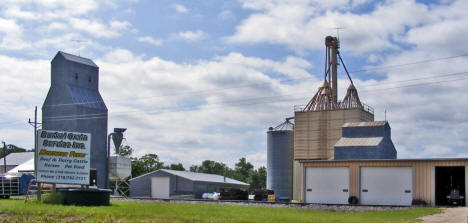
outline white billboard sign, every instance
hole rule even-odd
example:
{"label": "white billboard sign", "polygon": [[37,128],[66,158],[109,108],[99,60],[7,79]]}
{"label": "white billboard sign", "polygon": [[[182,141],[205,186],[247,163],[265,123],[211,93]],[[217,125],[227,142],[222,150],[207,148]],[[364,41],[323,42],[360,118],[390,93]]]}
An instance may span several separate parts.
{"label": "white billboard sign", "polygon": [[38,148],[36,152],[36,177],[38,182],[68,184],[74,184],[89,185],[91,134],[89,133],[66,132],[62,131],[44,130],[38,130]]}

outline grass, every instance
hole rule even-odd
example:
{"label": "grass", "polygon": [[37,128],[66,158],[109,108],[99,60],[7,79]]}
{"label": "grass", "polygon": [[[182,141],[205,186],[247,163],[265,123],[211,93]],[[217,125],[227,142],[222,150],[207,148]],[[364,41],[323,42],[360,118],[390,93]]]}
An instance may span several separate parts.
{"label": "grass", "polygon": [[102,207],[87,207],[69,206],[35,203],[31,203],[25,204],[23,200],[0,200],[0,222],[123,222],[224,222],[228,223],[233,222],[291,222],[295,223],[308,222],[418,222],[417,218],[423,216],[440,212],[440,210],[435,208],[417,208],[404,210],[371,212],[335,212],[315,210],[261,207],[257,206],[252,207],[246,206],[203,204],[187,204],[132,202],[112,202],[112,206]]}

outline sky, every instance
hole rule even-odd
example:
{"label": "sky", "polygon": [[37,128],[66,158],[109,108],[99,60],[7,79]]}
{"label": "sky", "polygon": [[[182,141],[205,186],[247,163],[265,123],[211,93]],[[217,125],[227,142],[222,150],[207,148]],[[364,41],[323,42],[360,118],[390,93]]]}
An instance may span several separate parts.
{"label": "sky", "polygon": [[[324,38],[329,35],[338,36],[341,43],[340,52],[358,91],[362,102],[375,108],[375,120],[388,120],[392,130],[392,138],[400,158],[468,157],[467,143],[468,129],[468,40],[468,0],[417,1],[405,0],[372,1],[366,0],[225,0],[182,1],[170,0],[99,0],[1,0],[0,8],[0,139],[24,148],[33,148],[33,128],[27,123],[29,118],[33,118],[35,106],[41,107],[50,86],[50,62],[59,50],[92,59],[100,68],[100,91],[109,110],[109,130],[119,126],[127,128],[124,144],[135,148],[134,157],[155,152],[165,164],[183,163],[185,168],[208,159],[222,162],[232,167],[242,156],[257,167],[266,166],[266,131],[294,115],[294,106],[307,104],[323,81],[325,45]],[[340,64],[338,98],[342,99],[350,82]]]}

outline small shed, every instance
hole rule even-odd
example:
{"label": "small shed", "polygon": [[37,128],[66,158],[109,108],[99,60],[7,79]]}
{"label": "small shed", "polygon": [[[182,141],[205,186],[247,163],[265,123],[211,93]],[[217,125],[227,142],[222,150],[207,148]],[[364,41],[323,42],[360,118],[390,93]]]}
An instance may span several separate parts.
{"label": "small shed", "polygon": [[130,179],[130,197],[141,197],[162,198],[164,199],[184,196],[196,198],[201,198],[203,193],[214,192],[219,192],[221,188],[225,188],[248,189],[249,184],[226,177],[214,174],[199,173],[184,171],[179,171],[173,170],[162,169],[155,171]]}

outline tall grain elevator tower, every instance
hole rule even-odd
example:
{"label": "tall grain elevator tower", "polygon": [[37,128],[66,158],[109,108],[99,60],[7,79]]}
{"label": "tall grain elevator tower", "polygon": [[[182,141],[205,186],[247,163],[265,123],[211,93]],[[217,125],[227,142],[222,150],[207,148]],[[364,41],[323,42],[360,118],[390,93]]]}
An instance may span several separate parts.
{"label": "tall grain elevator tower", "polygon": [[51,85],[46,98],[42,107],[42,129],[47,130],[79,132],[91,133],[91,160],[90,167],[97,170],[97,184],[99,188],[105,188],[107,175],[106,171],[107,157],[106,143],[107,137],[107,132],[108,110],[99,92],[99,67],[92,60],[78,56],[62,52],[58,52],[51,62]]}
{"label": "tall grain elevator tower", "polygon": [[[374,121],[373,108],[361,103],[356,89],[348,73],[339,53],[340,43],[336,37],[327,36],[325,39],[326,50],[325,57],[324,80],[316,93],[306,106],[295,106],[294,150],[293,197],[296,200],[302,200],[299,191],[301,191],[303,182],[303,163],[309,160],[324,160],[333,159],[334,155],[334,145],[342,136],[342,125],[347,122],[357,122]],[[346,95],[342,101],[337,100],[338,91],[337,84],[338,59],[339,59],[348,76],[351,83],[347,90]]]}

